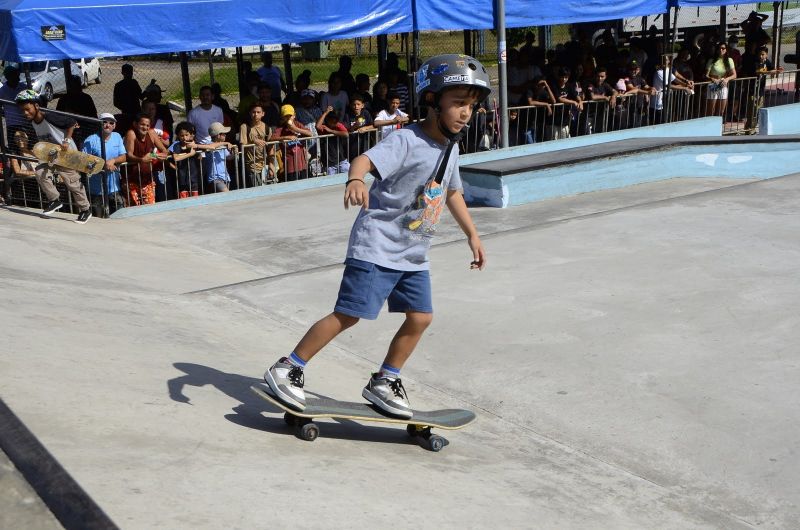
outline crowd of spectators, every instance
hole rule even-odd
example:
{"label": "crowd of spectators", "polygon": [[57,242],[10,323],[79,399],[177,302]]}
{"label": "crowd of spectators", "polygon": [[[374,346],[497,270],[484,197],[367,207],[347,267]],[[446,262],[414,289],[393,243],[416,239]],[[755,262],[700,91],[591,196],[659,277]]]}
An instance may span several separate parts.
{"label": "crowd of spectators", "polygon": [[[163,91],[153,78],[142,90],[131,64],[121,66],[122,79],[114,85],[113,102],[119,113],[101,115],[102,130],[93,135],[91,128],[75,129],[74,140],[83,151],[99,155],[101,138],[109,164],[102,176],[93,177],[89,189],[96,216],[103,202],[97,199],[105,188],[108,210],[166,200],[348,171],[350,160],[413,119],[407,73],[400,68],[397,54],[391,54],[374,84],[368,74],[352,72],[352,58],[341,55],[338,69],[329,75],[323,92],[312,89],[312,73],[305,69],[289,87],[271,52],[264,52],[258,69],[246,68],[244,94],[232,108],[218,83],[202,87],[196,95],[199,102],[176,127],[169,107],[161,102]],[[748,100],[735,103],[737,111],[744,110],[750,125],[765,85],[764,75],[778,73],[767,57],[770,38],[761,26],[766,16],[753,12],[741,26],[745,47],[739,51],[737,36],[726,39],[711,31],[701,42],[684,44],[674,57],[664,53],[664,41],[655,28],[621,46],[609,29],[594,43],[587,32],[576,29],[570,41],[549,50],[537,45],[534,32],[527,33],[524,44],[508,52],[509,144],[516,145],[665,122],[665,91],[709,115],[727,116],[730,83],[743,76]],[[35,140],[16,109],[6,108],[5,115],[9,130],[17,131],[8,143],[20,158],[13,159],[12,171],[19,176],[31,175],[30,147]],[[488,134],[495,125],[489,100],[478,106],[461,150],[468,152],[497,147],[497,141]],[[80,77],[73,77],[55,109],[81,116],[98,117],[92,98],[83,92]],[[23,87],[17,70],[9,66],[4,73],[7,81],[0,89],[0,97],[11,100]]]}

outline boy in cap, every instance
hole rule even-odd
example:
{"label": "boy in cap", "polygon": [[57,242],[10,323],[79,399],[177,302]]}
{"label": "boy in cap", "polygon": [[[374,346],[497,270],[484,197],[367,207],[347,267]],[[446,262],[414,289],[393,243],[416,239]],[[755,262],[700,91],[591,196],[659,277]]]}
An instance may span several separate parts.
{"label": "boy in cap", "polygon": [[[102,156],[101,141],[105,143],[105,157],[106,163],[103,171],[89,178],[89,191],[91,198],[92,209],[95,215],[102,217],[105,213],[103,197],[104,192],[107,198],[108,211],[109,215],[124,207],[124,201],[121,193],[119,164],[126,162],[127,154],[123,139],[115,130],[117,121],[113,114],[107,113],[100,113],[99,118],[102,122],[102,134],[91,134],[84,142],[82,151],[89,154],[100,157]],[[105,191],[102,181],[105,177]]]}
{"label": "boy in cap", "polygon": [[209,127],[208,132],[210,139],[210,143],[204,144],[198,144],[197,148],[209,151],[203,159],[205,173],[212,192],[225,192],[229,191],[230,177],[227,170],[227,161],[235,159],[237,148],[232,144],[226,141],[226,135],[231,129],[218,122],[213,122]]}
{"label": "boy in cap", "polygon": [[[45,141],[60,145],[62,150],[78,150],[72,136],[78,124],[74,118],[54,113],[44,113],[39,106],[40,96],[34,91],[29,88],[19,93],[15,100],[24,117],[29,120],[39,141]],[[48,201],[42,213],[49,216],[63,207],[59,193],[54,183],[54,173],[58,174],[72,195],[79,209],[79,214],[75,222],[82,224],[86,223],[92,216],[89,203],[78,171],[60,166],[43,163],[37,166],[35,172],[37,181]]]}
{"label": "boy in cap", "polygon": [[[421,124],[414,124],[397,131],[352,161],[344,194],[344,206],[362,206],[352,228],[339,295],[333,311],[310,328],[288,357],[283,357],[267,370],[264,377],[273,394],[297,411],[305,409],[304,368],[307,362],[340,333],[354,325],[362,318],[375,319],[387,298],[390,312],[404,312],[406,319],[391,342],[382,365],[371,377],[361,395],[387,414],[409,419],[413,414],[399,376],[402,368],[432,320],[432,308],[428,253],[431,239],[445,203],[467,237],[471,253],[470,269],[483,269],[486,262],[484,249],[461,192],[462,185],[457,165],[458,142],[476,104],[490,94],[489,76],[481,63],[469,56],[449,54],[432,57],[419,68],[415,84],[418,100],[427,107],[427,119]],[[364,180],[368,172],[376,177],[369,190]]]}

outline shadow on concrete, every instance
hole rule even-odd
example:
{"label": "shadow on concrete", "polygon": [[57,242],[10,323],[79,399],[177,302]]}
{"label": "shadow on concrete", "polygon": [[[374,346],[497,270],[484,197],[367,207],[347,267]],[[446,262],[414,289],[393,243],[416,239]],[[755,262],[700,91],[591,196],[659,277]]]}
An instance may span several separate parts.
{"label": "shadow on concrete", "polygon": [[[61,217],[54,215],[44,215],[40,209],[32,209],[20,206],[4,205],[1,209],[17,214],[35,217],[45,220],[54,220],[59,221],[74,222],[74,219]],[[55,212],[58,213],[69,213],[67,212]]]}
{"label": "shadow on concrete", "polygon": [[[240,403],[232,409],[233,413],[224,415],[227,420],[239,426],[276,434],[295,435],[295,430],[284,422],[284,411],[254,394],[250,389],[251,385],[262,383],[262,379],[225,372],[209,367],[192,363],[175,362],[173,366],[186,374],[167,381],[169,396],[174,401],[191,405],[190,399],[182,392],[185,385],[200,387],[210,385]],[[356,441],[403,444],[416,443],[407,434],[404,428],[368,425],[345,419],[330,420],[322,419],[316,422],[320,429],[320,437]],[[327,396],[307,391],[307,395],[322,398],[331,398]],[[272,416],[267,417],[262,414],[266,412]]]}

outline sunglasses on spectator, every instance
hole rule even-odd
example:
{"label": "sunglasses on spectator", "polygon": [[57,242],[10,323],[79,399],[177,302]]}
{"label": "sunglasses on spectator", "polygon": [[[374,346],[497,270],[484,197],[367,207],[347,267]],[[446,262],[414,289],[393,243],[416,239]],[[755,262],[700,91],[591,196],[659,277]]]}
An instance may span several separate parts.
{"label": "sunglasses on spectator", "polygon": [[110,120],[103,120],[102,123],[103,125],[114,124],[115,124],[115,122]]}

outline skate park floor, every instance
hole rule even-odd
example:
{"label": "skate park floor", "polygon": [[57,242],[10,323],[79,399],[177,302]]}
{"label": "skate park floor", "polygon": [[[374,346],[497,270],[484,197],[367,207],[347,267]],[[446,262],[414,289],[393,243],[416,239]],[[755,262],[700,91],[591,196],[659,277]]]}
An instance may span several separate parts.
{"label": "skate park floor", "polygon": [[[0,334],[0,396],[119,528],[355,528],[378,523],[404,528],[422,525],[449,528],[793,528],[800,519],[800,359],[797,346],[800,326],[800,174],[766,180],[680,178],[499,209],[471,209],[489,257],[485,271],[469,271],[471,254],[455,222],[445,213],[431,253],[435,319],[402,374],[414,408],[469,408],[479,414],[476,424],[445,434],[451,444],[435,454],[409,441],[404,428],[321,420],[321,435],[313,444],[296,438],[278,412],[248,390],[277,357],[289,353],[308,326],[333,309],[349,230],[356,211],[343,209],[341,186],[81,225],[64,213],[44,220],[33,211],[14,207],[0,210]],[[304,376],[308,393],[357,401],[370,372],[378,365],[402,317],[384,312],[377,321],[363,321],[340,336],[310,363]],[[2,490],[0,522],[41,521],[43,510],[25,494]],[[2,464],[5,480],[20,484],[10,465]]]}

